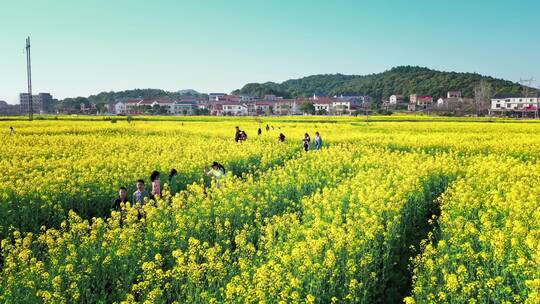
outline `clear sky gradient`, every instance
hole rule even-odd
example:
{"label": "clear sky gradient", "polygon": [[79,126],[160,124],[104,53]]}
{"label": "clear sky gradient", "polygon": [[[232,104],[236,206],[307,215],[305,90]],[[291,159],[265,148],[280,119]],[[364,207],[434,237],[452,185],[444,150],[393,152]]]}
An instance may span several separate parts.
{"label": "clear sky gradient", "polygon": [[540,0],[379,0],[375,1],[347,0],[226,0],[169,1],[85,0],[0,0],[0,100],[18,104],[18,93],[26,91],[26,72],[24,48],[26,36],[31,35],[34,92],[50,92],[57,98],[86,96],[104,91],[138,88],[159,88],[174,90],[191,88],[203,92],[229,92],[249,82],[280,81],[321,73],[366,74],[381,72],[397,65],[418,65],[441,70],[480,73],[515,81],[533,76],[537,87],[540,80]]}

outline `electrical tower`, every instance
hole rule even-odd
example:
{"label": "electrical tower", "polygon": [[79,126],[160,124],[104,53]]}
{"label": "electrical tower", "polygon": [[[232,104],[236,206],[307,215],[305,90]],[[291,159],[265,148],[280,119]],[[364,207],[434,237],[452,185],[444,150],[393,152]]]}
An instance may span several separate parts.
{"label": "electrical tower", "polygon": [[532,77],[528,79],[520,79],[519,83],[521,84],[522,88],[523,95],[525,98],[530,97],[531,90],[530,89],[534,80]]}
{"label": "electrical tower", "polygon": [[32,93],[31,72],[31,67],[30,46],[30,37],[27,37],[26,41],[27,69],[28,89],[28,109],[29,121],[33,121],[33,98]]}

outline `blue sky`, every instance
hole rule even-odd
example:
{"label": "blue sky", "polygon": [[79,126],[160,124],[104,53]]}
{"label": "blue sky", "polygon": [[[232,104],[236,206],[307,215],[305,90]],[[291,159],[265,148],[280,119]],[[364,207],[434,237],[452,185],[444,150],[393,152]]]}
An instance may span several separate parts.
{"label": "blue sky", "polygon": [[204,92],[229,92],[249,82],[280,81],[314,74],[327,73],[362,74],[377,73],[399,65],[416,65],[448,71],[475,72],[516,81],[534,76],[536,87],[540,82],[540,0],[491,1],[393,0],[364,1],[340,0],[327,1],[307,0],[147,1],[0,0],[0,100],[18,103],[18,93],[26,90],[24,43],[26,36],[31,35],[34,92],[50,92],[56,97],[86,96],[103,91],[137,88],[159,88],[174,90],[191,88]]}

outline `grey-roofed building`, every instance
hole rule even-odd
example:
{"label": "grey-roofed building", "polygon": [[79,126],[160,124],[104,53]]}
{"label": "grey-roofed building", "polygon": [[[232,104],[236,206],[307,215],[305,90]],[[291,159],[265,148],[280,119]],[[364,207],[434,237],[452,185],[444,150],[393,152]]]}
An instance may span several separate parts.
{"label": "grey-roofed building", "polygon": [[[53,113],[54,109],[53,99],[51,94],[47,93],[40,93],[36,95],[32,95],[32,106],[34,114],[49,114]],[[20,108],[21,114],[28,114],[30,110],[30,95],[27,93],[20,93]]]}

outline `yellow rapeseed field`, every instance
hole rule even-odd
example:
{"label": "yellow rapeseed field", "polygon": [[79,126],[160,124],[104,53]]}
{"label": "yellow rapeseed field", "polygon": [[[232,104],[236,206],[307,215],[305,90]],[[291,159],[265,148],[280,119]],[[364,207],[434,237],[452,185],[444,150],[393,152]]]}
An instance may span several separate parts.
{"label": "yellow rapeseed field", "polygon": [[[0,121],[0,242],[0,303],[540,303],[540,124],[532,121],[497,121],[437,119],[287,117],[283,118],[192,118],[180,119],[151,119],[119,122],[76,120]],[[149,190],[151,171],[159,170],[164,195],[141,205],[131,203],[136,180],[144,179]],[[323,149],[303,152],[302,139],[307,131],[312,139],[318,130],[324,142]],[[204,168],[215,161],[224,165],[226,171],[217,188],[214,180],[204,174]],[[120,186],[127,187],[129,200],[119,212],[110,209]],[[248,140],[236,143],[234,139],[235,125],[248,132]],[[168,179],[170,169],[179,171],[172,184]],[[280,132],[286,136],[285,142],[277,142]],[[8,127],[15,127],[15,134],[9,136]]]}

